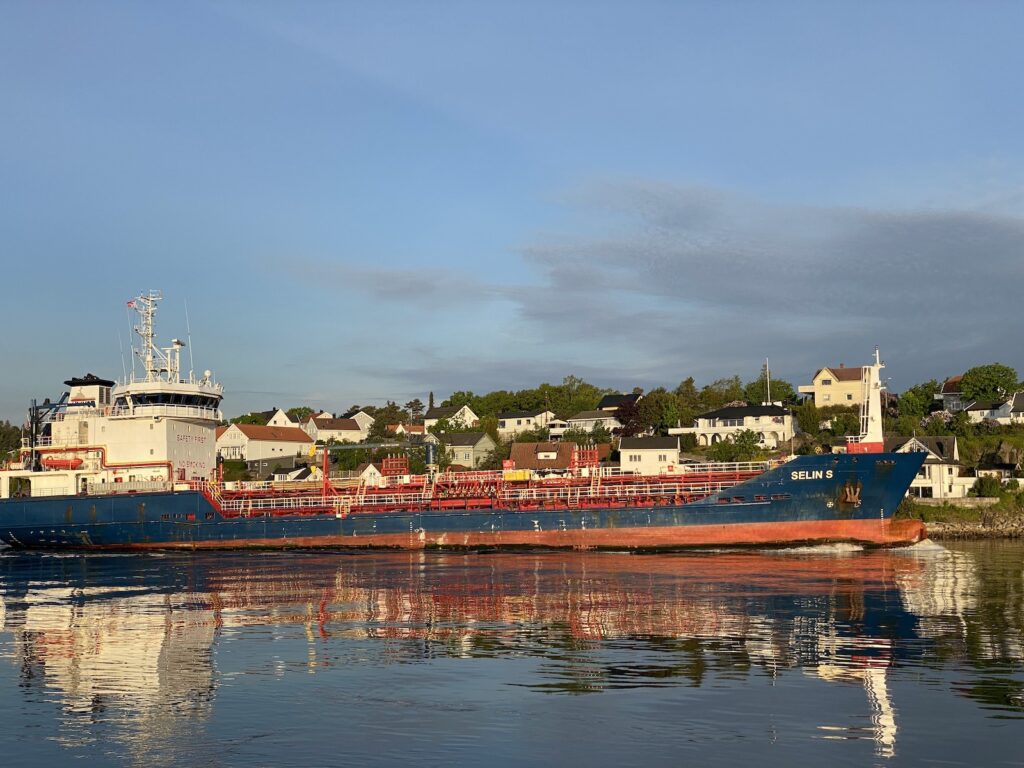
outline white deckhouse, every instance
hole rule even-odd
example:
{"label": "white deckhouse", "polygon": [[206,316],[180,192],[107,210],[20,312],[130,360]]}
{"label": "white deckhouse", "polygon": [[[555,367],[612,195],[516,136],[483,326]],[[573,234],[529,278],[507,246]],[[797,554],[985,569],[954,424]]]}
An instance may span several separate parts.
{"label": "white deckhouse", "polygon": [[224,391],[207,370],[200,378],[181,369],[181,351],[185,344],[175,338],[167,348],[155,346],[154,317],[162,294],[152,290],[127,303],[138,314],[138,346],[133,348],[133,370],[120,384],[91,375],[66,381],[69,390],[55,404],[48,401],[30,408],[28,436],[24,438],[19,460],[0,472],[0,498],[9,498],[12,494],[37,496],[74,494],[86,490],[100,494],[107,483],[112,491],[147,489],[179,482],[211,479],[216,471],[215,427],[221,418],[219,407]]}

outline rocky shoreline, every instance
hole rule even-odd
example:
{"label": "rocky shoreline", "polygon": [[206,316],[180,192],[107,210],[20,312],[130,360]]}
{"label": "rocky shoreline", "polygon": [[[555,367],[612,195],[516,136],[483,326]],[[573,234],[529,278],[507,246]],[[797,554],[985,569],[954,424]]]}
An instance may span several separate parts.
{"label": "rocky shoreline", "polygon": [[1017,516],[993,515],[978,521],[926,521],[925,523],[929,537],[936,540],[947,539],[951,540],[962,539],[1009,539],[1024,538],[1024,518]]}

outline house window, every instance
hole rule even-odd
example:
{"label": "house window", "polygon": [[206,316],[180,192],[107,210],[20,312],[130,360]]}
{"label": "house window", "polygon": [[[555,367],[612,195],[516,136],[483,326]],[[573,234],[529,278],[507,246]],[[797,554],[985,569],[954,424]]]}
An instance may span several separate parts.
{"label": "house window", "polygon": [[667,460],[667,454],[659,454],[658,457],[658,461],[661,462],[666,462]]}
{"label": "house window", "polygon": [[522,421],[521,419],[517,419],[517,423],[516,421],[517,426],[518,426],[522,425]]}
{"label": "house window", "polygon": [[833,383],[831,379],[822,379],[821,384],[823,386],[829,386]]}
{"label": "house window", "polygon": [[847,394],[847,399],[848,401],[852,401],[853,399],[853,395],[851,394]]}
{"label": "house window", "polygon": [[824,395],[823,396],[823,401],[830,401],[830,394],[826,394]]}

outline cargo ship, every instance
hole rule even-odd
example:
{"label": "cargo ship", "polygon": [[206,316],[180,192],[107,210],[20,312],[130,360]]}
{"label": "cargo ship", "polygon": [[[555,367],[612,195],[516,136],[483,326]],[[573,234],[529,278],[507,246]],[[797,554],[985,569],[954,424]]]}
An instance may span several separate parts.
{"label": "cargo ship", "polygon": [[864,368],[860,435],[850,437],[845,452],[802,456],[768,462],[680,464],[659,475],[627,474],[600,464],[596,450],[582,445],[574,449],[571,467],[564,476],[539,479],[518,471],[410,473],[406,457],[385,459],[379,483],[331,479],[326,448],[320,481],[223,483],[218,470],[215,433],[224,391],[208,369],[200,377],[182,368],[180,339],[158,347],[154,319],[161,294],[152,290],[127,303],[138,314],[132,372],[119,383],[90,374],[65,381],[68,389],[57,401],[32,402],[20,455],[0,470],[0,542],[16,548],[108,550],[331,547],[440,548],[542,548],[654,550],[728,546],[772,546],[845,541],[878,547],[911,544],[926,536],[920,521],[892,518],[925,455],[882,452],[880,357]]}

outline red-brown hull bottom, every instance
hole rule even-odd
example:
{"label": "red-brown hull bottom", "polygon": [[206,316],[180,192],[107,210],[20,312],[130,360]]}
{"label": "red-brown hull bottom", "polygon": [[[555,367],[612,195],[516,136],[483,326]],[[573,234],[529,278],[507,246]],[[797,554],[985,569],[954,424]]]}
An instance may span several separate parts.
{"label": "red-brown hull bottom", "polygon": [[93,545],[94,549],[246,549],[322,548],[461,549],[521,548],[596,550],[667,550],[704,547],[774,546],[848,542],[872,546],[889,547],[913,544],[926,538],[926,529],[920,521],[907,519],[883,520],[812,521],[785,523],[761,523],[644,528],[620,528],[555,531],[506,531],[432,534],[424,532],[365,536],[329,536],[165,542],[142,542],[107,546]]}

